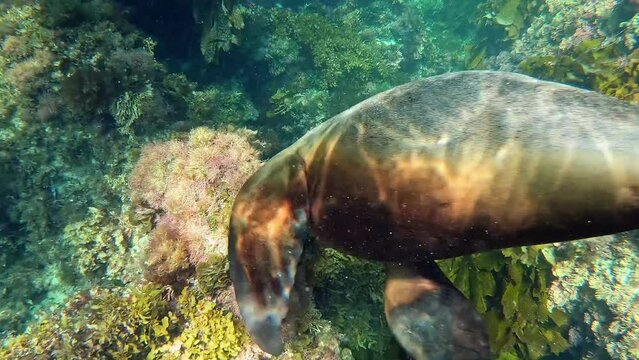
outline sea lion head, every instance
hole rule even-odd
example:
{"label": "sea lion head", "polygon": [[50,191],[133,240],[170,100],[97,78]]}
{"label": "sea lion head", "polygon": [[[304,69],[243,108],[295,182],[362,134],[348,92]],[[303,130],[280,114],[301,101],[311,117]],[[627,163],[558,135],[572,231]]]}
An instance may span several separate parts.
{"label": "sea lion head", "polygon": [[250,335],[262,349],[272,354],[280,354],[283,350],[281,325],[288,312],[289,302],[305,240],[308,204],[303,162],[295,154],[281,153],[256,172],[241,189],[234,203],[230,224],[229,237],[229,255],[232,281],[242,317]]}

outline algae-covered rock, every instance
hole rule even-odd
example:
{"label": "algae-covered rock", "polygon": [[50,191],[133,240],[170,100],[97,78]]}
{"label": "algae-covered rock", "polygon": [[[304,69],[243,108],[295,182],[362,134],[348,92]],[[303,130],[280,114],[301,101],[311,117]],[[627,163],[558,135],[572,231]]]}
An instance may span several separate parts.
{"label": "algae-covered rock", "polygon": [[639,261],[639,238],[635,232],[608,236],[559,245],[555,251],[556,263],[552,270],[556,278],[549,288],[548,306],[550,310],[560,309],[569,315],[569,338],[573,349],[570,354],[576,358],[591,359],[609,358],[616,359],[636,359],[639,355],[639,278],[639,271],[636,266]]}
{"label": "algae-covered rock", "polygon": [[258,111],[247,97],[245,93],[238,88],[228,90],[213,87],[200,91],[193,91],[186,99],[188,106],[188,114],[189,121],[197,125],[229,125],[244,126],[258,118]]}
{"label": "algae-covered rock", "polygon": [[7,339],[0,349],[0,357],[8,359],[25,358],[61,358],[70,359],[117,358],[142,359],[146,358],[169,359],[233,359],[243,350],[248,338],[242,325],[228,312],[186,287],[177,297],[166,289],[151,284],[131,290],[117,290],[95,289],[77,296],[66,305],[61,313],[54,314],[33,325],[28,333]]}
{"label": "algae-covered rock", "polygon": [[519,68],[526,73],[542,78],[594,89],[604,94],[639,103],[639,49],[627,54],[623,52],[618,43],[605,44],[603,39],[594,39],[592,40],[584,41],[577,45],[570,54],[559,56],[538,56],[530,57],[519,64]]}
{"label": "algae-covered rock", "polygon": [[259,167],[258,152],[251,144],[251,133],[247,131],[216,131],[206,128],[195,128],[185,139],[149,144],[142,149],[141,156],[131,174],[130,181],[133,203],[138,210],[152,215],[154,226],[149,236],[145,259],[148,267],[147,276],[153,281],[170,284],[184,282],[198,264],[202,263],[215,254],[223,256],[227,254],[227,226],[233,199],[246,179]]}
{"label": "algae-covered rock", "polygon": [[63,238],[73,251],[73,258],[79,272],[86,276],[121,280],[126,277],[124,273],[131,260],[129,251],[131,247],[129,233],[126,232],[125,227],[112,220],[113,216],[95,208],[89,208],[87,219],[65,226]]}

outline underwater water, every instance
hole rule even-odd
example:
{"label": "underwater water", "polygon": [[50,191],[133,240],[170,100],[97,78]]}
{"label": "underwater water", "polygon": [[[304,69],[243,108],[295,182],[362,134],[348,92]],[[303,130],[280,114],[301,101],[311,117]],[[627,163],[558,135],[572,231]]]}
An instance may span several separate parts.
{"label": "underwater water", "polygon": [[[252,341],[239,314],[229,274],[228,229],[233,202],[242,185],[265,161],[329,118],[382,91],[421,78],[462,70],[502,70],[587,89],[630,103],[639,103],[639,0],[329,0],[323,1],[273,0],[0,0],[0,355],[0,359],[91,359],[95,358],[158,359],[257,359],[267,355]],[[639,359],[639,233],[632,231],[585,240],[496,250],[439,261],[438,266],[483,318],[494,359]],[[285,329],[285,351],[278,359],[410,359],[393,337],[384,316],[384,265],[329,249],[317,249],[306,263],[312,297]]]}

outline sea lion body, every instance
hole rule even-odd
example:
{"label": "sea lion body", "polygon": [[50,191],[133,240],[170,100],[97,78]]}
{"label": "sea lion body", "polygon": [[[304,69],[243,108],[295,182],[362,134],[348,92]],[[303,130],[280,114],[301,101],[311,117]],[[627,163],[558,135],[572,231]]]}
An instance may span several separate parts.
{"label": "sea lion body", "polygon": [[[405,265],[390,267],[387,288],[387,318],[400,342],[416,358],[486,358],[487,346],[478,316],[466,322],[462,316],[470,309],[461,295],[443,278],[431,261],[491,249],[572,240],[639,228],[639,108],[593,92],[510,73],[484,71],[452,73],[416,81],[383,92],[330,119],[270,160],[247,182],[236,199],[230,227],[229,250],[236,293],[247,327],[260,346],[275,354],[282,350],[278,328],[288,309],[288,301],[307,232],[321,246],[334,247],[353,255]],[[434,318],[442,324],[458,323],[444,332],[454,340],[433,339],[433,325],[423,325]],[[456,356],[475,346],[481,349],[472,355]],[[402,338],[406,333],[421,332],[421,337]],[[434,352],[432,348],[444,343],[444,347]],[[416,289],[407,297],[406,288]],[[425,314],[423,322],[416,314]]]}
{"label": "sea lion body", "polygon": [[323,245],[337,248],[354,255],[386,261],[404,261],[413,256],[440,259],[490,249],[576,239],[637,228],[639,221],[639,112],[628,104],[591,92],[568,86],[536,80],[522,75],[486,72],[461,72],[416,81],[380,94],[340,114],[292,146],[306,162],[310,204],[311,231]]}

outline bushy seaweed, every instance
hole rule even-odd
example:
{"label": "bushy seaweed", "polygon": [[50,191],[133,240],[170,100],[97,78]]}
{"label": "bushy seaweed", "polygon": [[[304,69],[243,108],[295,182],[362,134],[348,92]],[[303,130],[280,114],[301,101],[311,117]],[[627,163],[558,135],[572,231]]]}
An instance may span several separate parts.
{"label": "bushy seaweed", "polygon": [[214,131],[207,128],[196,128],[190,132],[186,139],[149,144],[143,148],[142,153],[130,177],[131,196],[136,208],[151,215],[155,225],[149,236],[150,240],[146,249],[147,277],[154,282],[169,284],[182,283],[193,271],[195,266],[206,261],[211,255],[226,255],[227,230],[232,202],[241,185],[259,166],[258,153],[251,144],[251,133],[246,131]]}
{"label": "bushy seaweed", "polygon": [[229,269],[229,262],[226,256],[218,255],[213,254],[206,261],[201,263],[196,266],[196,277],[198,282],[198,286],[201,291],[206,294],[212,295],[228,287],[231,283]]}
{"label": "bushy seaweed", "polygon": [[139,359],[152,358],[175,359],[228,359],[238,355],[248,338],[244,329],[231,315],[208,300],[198,296],[186,287],[176,299],[168,297],[165,289],[156,285],[147,285],[128,292],[98,289],[79,295],[67,304],[61,313],[49,316],[32,326],[27,333],[7,339],[0,350],[0,358],[116,358]]}
{"label": "bushy seaweed", "polygon": [[559,56],[539,56],[526,59],[519,66],[522,71],[535,76],[549,80],[577,85],[599,91],[599,92],[625,100],[639,102],[639,51],[635,50],[628,55],[624,54],[618,43],[605,44],[601,39],[582,41],[572,52]]}
{"label": "bushy seaweed", "polygon": [[346,255],[330,249],[324,250],[313,268],[315,278],[314,287],[315,302],[324,319],[328,319],[335,328],[341,335],[342,346],[348,348],[357,358],[371,356],[375,358],[386,358],[392,355],[396,348],[384,316],[383,288],[384,284],[384,270],[382,265]]}

